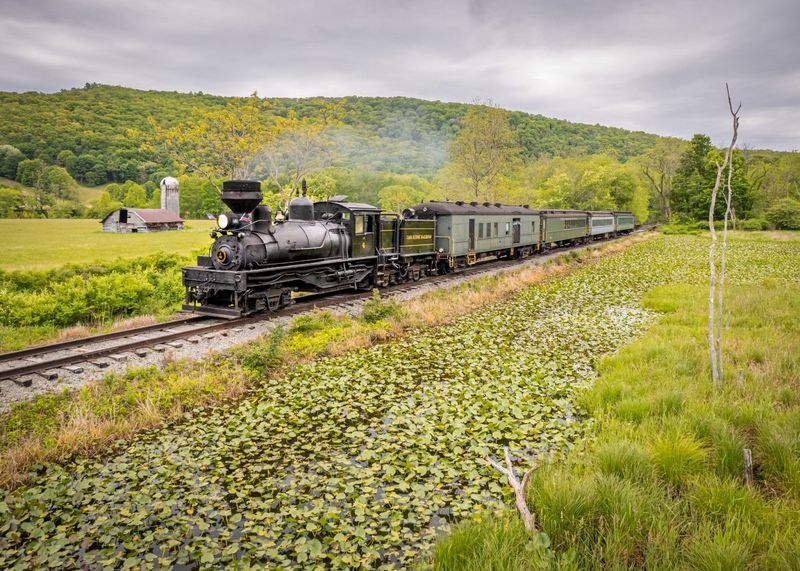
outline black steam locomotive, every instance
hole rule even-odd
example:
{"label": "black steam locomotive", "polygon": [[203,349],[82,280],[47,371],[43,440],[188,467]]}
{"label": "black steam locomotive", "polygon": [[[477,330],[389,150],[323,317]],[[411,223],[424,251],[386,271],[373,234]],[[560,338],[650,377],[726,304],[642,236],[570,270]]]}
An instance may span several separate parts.
{"label": "black steam locomotive", "polygon": [[256,181],[225,181],[221,199],[233,212],[218,216],[218,228],[211,233],[214,240],[209,256],[199,256],[197,266],[183,268],[183,282],[186,288],[186,304],[183,309],[210,315],[234,318],[266,310],[276,310],[291,303],[291,293],[297,291],[318,292],[381,287],[407,279],[416,279],[436,271],[437,256],[431,250],[434,234],[434,221],[404,220],[397,216],[381,215],[380,209],[370,205],[335,200],[313,203],[306,195],[304,183],[303,194],[290,201],[286,220],[273,220],[271,209],[261,203],[260,183]]}
{"label": "black steam locomotive", "polygon": [[386,213],[371,205],[334,199],[313,203],[305,192],[289,202],[287,219],[274,219],[270,207],[261,204],[260,182],[255,181],[226,181],[223,186],[222,200],[232,211],[218,217],[210,256],[199,256],[197,266],[183,268],[183,282],[186,288],[186,310],[222,317],[235,318],[267,310],[274,311],[291,303],[293,291],[322,292],[383,287],[468,266],[487,258],[524,257],[558,245],[584,243],[633,231],[634,219],[630,212],[597,212],[532,209],[528,207],[474,202],[429,202],[404,210],[401,215]]}

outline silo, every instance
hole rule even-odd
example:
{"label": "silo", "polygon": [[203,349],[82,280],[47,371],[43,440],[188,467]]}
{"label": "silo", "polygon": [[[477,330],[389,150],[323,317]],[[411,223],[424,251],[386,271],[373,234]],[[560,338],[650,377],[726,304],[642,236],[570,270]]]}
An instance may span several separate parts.
{"label": "silo", "polygon": [[160,193],[161,203],[161,209],[171,211],[180,217],[179,192],[179,184],[177,179],[173,177],[166,177],[161,180],[160,185],[161,195]]}

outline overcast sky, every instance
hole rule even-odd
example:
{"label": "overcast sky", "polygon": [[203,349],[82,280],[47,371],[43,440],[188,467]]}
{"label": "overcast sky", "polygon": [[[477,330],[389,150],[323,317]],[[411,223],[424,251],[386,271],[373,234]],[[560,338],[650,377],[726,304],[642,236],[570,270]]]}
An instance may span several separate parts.
{"label": "overcast sky", "polygon": [[0,0],[0,91],[55,91],[94,82],[160,90],[197,91],[222,95],[246,95],[256,90],[263,96],[407,96],[435,100],[465,102],[488,97],[502,107],[581,122],[596,123],[687,138],[698,131],[710,134],[716,145],[726,144],[730,127],[723,86],[728,80],[735,98],[743,103],[740,140],[753,146],[787,150],[800,149],[800,0],[595,1],[585,0],[441,0],[435,1],[327,0],[132,0],[127,2],[94,0]]}

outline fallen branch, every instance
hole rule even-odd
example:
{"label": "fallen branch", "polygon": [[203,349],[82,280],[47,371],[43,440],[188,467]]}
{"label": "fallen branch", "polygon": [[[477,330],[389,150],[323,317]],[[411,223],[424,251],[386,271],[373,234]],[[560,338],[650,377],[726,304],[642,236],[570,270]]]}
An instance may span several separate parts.
{"label": "fallen branch", "polygon": [[507,476],[509,483],[515,494],[516,506],[522,518],[525,527],[529,532],[533,533],[537,532],[533,516],[528,507],[526,497],[526,490],[529,479],[536,467],[534,466],[524,474],[521,482],[517,477],[514,471],[509,449],[508,447],[504,447],[505,467],[491,457],[486,457],[489,464],[503,474]]}

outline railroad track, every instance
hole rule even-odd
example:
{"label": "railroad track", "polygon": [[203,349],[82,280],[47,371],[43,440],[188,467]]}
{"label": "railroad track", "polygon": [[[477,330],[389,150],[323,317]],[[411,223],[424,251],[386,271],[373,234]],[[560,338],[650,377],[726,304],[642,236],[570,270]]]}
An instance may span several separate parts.
{"label": "railroad track", "polygon": [[[55,380],[64,372],[81,375],[88,366],[103,370],[114,361],[129,360],[131,356],[144,357],[153,351],[163,352],[169,349],[180,349],[187,343],[198,343],[203,337],[210,338],[229,330],[240,330],[245,327],[254,328],[257,324],[277,318],[306,312],[312,309],[357,304],[371,297],[371,292],[339,293],[324,295],[314,294],[300,297],[289,307],[277,313],[227,320],[204,316],[188,316],[161,323],[66,341],[31,347],[17,351],[0,353],[0,382],[13,382],[24,387],[31,385],[33,375],[39,375],[48,380]],[[485,262],[462,271],[442,276],[437,276],[384,288],[382,294],[389,297],[425,287],[438,287],[448,282],[466,277],[473,279],[490,272],[522,265],[533,260],[544,261],[568,251],[591,247],[591,244],[554,249],[548,254],[520,260],[499,259]],[[636,233],[647,231],[655,226],[639,228]]]}

